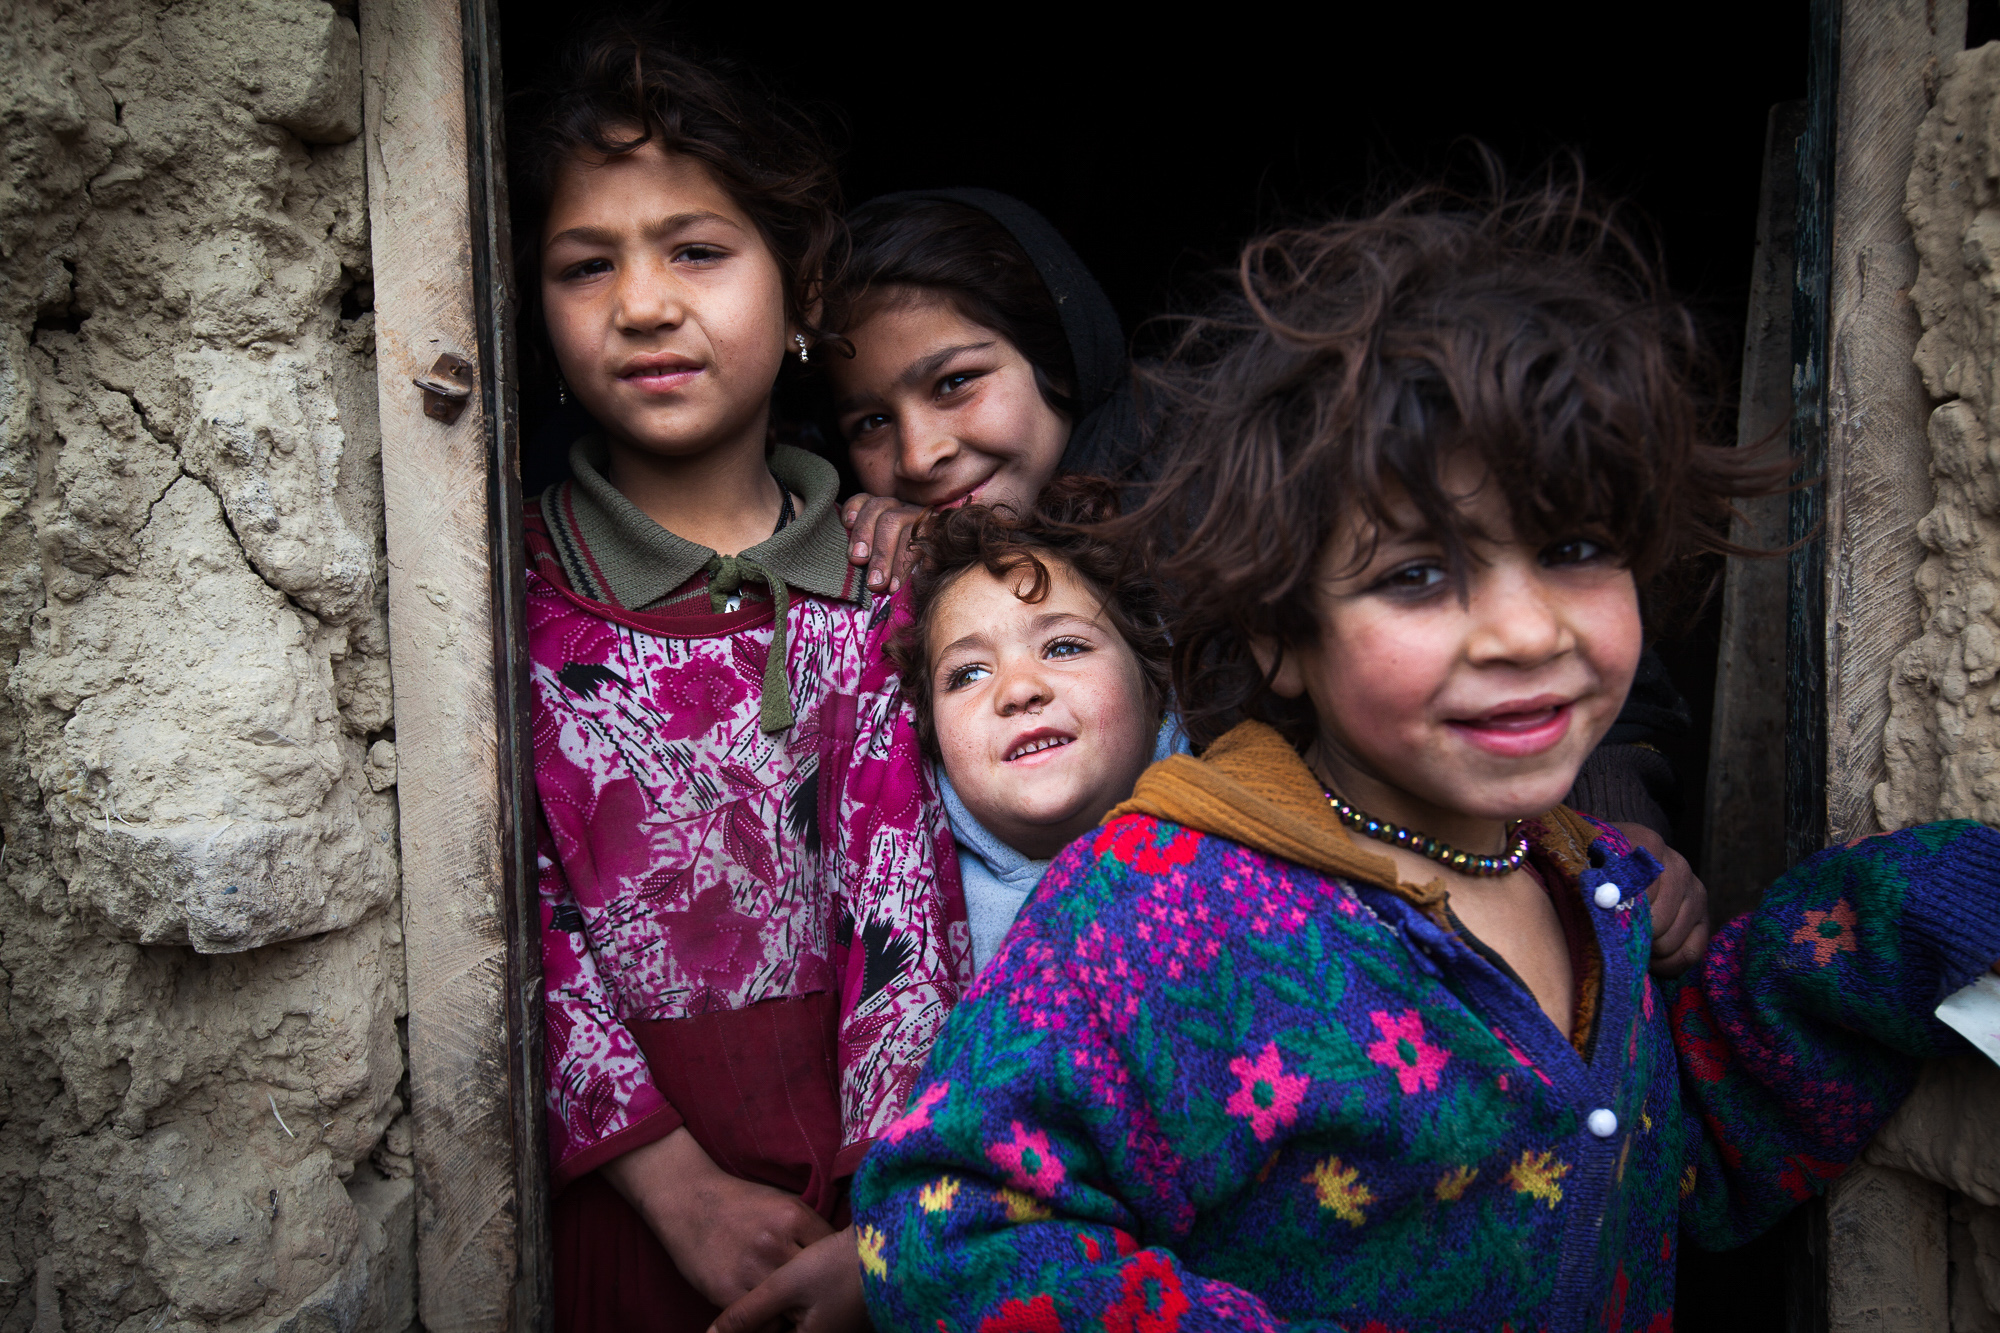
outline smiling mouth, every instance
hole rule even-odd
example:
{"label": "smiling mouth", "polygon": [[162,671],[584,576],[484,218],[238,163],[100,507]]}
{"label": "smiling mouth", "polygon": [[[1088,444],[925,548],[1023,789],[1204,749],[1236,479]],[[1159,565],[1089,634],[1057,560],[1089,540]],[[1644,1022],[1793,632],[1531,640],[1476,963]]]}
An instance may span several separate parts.
{"label": "smiling mouth", "polygon": [[1016,747],[1005,756],[1005,762],[1013,762],[1018,759],[1073,743],[1074,738],[1066,736],[1042,736],[1028,741]]}
{"label": "smiling mouth", "polygon": [[1498,710],[1476,718],[1453,719],[1447,724],[1477,747],[1503,757],[1524,758],[1544,752],[1559,743],[1568,732],[1574,713],[1574,701],[1550,700],[1528,701],[1528,706]]}

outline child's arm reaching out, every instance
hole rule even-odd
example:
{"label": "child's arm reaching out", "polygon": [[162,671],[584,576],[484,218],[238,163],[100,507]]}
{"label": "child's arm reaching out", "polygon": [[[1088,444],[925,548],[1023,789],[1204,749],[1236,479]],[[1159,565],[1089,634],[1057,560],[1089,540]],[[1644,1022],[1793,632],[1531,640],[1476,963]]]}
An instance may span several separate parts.
{"label": "child's arm reaching out", "polygon": [[1800,865],[1773,886],[1759,909],[1720,930],[1701,968],[1668,993],[1686,1117],[1682,1221],[1702,1244],[1719,1247],[1748,1240],[1843,1171],[1911,1089],[1920,1060],[1964,1049],[1964,1042],[1933,1015],[1940,1001],[1987,970],[2000,952],[2000,834],[1967,820],[1914,828],[1826,851]]}

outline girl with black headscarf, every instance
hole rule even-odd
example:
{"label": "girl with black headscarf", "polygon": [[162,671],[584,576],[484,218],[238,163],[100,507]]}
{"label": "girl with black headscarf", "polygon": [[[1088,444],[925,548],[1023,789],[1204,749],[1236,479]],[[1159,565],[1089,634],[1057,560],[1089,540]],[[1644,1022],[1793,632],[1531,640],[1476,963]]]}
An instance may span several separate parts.
{"label": "girl with black headscarf", "polygon": [[854,253],[836,302],[853,357],[829,356],[826,363],[837,427],[864,493],[846,505],[858,559],[869,563],[871,587],[887,587],[892,560],[916,508],[944,508],[975,501],[1025,513],[1056,470],[1115,473],[1138,446],[1126,341],[1116,312],[1078,256],[1050,223],[1028,205],[992,190],[958,189],[886,195],[852,214]]}

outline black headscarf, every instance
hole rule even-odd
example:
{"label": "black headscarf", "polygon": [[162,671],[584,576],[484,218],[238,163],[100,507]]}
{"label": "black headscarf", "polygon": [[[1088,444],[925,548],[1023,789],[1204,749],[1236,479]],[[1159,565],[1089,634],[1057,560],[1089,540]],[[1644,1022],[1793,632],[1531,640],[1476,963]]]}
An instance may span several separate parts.
{"label": "black headscarf", "polygon": [[974,208],[996,220],[1023,249],[1055,304],[1070,351],[1076,381],[1072,395],[1079,408],[1060,467],[1106,475],[1119,474],[1136,444],[1139,422],[1133,409],[1128,346],[1118,314],[1098,283],[1071,246],[1040,212],[1009,195],[981,187],[897,192],[874,201],[937,200]]}

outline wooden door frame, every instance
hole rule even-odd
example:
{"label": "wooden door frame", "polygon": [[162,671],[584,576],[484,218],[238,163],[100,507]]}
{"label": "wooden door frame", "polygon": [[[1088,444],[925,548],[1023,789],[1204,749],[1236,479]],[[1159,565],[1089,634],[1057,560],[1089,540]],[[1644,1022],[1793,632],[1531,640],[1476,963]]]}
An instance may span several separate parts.
{"label": "wooden door frame", "polygon": [[[391,666],[396,706],[410,1101],[419,1198],[417,1241],[418,1312],[429,1333],[546,1330],[551,1316],[540,949],[525,635],[513,276],[506,190],[497,15],[492,0],[360,0],[364,107],[387,546]],[[414,384],[446,352],[471,363],[474,389],[451,421],[426,415],[426,395]]]}

